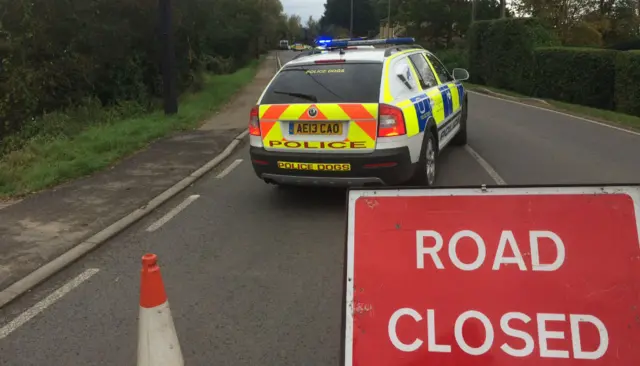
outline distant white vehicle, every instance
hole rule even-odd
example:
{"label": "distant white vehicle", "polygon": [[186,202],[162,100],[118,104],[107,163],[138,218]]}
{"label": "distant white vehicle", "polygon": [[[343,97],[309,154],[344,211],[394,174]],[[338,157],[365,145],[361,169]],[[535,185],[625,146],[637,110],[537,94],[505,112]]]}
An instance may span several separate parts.
{"label": "distant white vehicle", "polygon": [[289,42],[288,40],[280,40],[279,44],[279,48],[281,49],[288,50],[290,49]]}

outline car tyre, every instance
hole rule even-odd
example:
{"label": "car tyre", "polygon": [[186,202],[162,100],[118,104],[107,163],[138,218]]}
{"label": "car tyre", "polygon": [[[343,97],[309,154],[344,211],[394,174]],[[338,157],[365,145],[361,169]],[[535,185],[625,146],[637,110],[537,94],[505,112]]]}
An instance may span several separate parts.
{"label": "car tyre", "polygon": [[463,104],[461,113],[460,122],[460,128],[459,130],[452,140],[452,144],[459,146],[462,146],[467,144],[467,101],[465,100]]}
{"label": "car tyre", "polygon": [[438,147],[435,136],[433,134],[431,129],[425,129],[424,134],[424,139],[423,141],[419,160],[417,164],[416,169],[410,183],[414,185],[423,186],[432,186],[435,184],[437,169],[437,165]]}

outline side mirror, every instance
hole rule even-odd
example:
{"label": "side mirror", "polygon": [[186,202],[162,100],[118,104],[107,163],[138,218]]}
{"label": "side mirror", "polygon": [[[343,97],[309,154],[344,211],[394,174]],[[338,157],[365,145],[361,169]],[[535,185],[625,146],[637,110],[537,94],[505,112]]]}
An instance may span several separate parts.
{"label": "side mirror", "polygon": [[459,81],[463,81],[469,79],[469,74],[467,70],[460,68],[454,68],[453,71],[453,76],[454,80]]}

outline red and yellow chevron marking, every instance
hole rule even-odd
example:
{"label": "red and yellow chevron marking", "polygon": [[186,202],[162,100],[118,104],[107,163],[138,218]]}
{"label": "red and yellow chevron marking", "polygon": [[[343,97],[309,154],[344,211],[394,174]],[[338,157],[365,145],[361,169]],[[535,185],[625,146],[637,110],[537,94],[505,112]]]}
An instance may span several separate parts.
{"label": "red and yellow chevron marking", "polygon": [[[260,105],[259,110],[260,125],[264,146],[277,148],[298,150],[313,149],[341,150],[356,149],[374,149],[377,134],[378,116],[378,104],[373,103],[365,104],[314,104]],[[348,122],[344,127],[348,131],[345,140],[327,141],[313,141],[312,135],[304,141],[287,141],[289,123],[297,121],[343,121]],[[309,111],[312,107],[318,111],[315,116],[311,117]]]}

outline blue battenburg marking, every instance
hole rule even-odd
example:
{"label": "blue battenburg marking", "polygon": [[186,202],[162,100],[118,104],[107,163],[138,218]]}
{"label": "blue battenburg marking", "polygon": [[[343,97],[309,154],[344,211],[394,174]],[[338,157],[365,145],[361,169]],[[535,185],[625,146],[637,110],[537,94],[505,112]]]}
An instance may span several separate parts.
{"label": "blue battenburg marking", "polygon": [[453,104],[451,92],[447,84],[440,86],[439,89],[441,93],[443,101],[445,114],[445,118],[449,117],[453,112]]}
{"label": "blue battenburg marking", "polygon": [[425,130],[427,122],[432,113],[430,99],[425,93],[416,97],[410,99],[414,106],[418,118],[419,130],[421,133]]}
{"label": "blue battenburg marking", "polygon": [[456,86],[458,90],[459,102],[460,107],[462,107],[464,99],[464,95],[465,91],[463,85],[460,83],[456,83]]}

